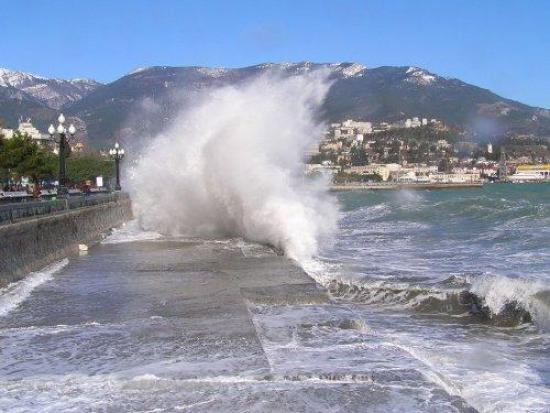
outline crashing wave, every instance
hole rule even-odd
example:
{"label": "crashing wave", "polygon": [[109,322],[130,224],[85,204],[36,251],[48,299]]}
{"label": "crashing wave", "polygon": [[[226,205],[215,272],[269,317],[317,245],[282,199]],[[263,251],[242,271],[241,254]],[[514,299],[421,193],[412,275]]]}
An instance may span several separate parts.
{"label": "crashing wave", "polygon": [[550,291],[537,283],[526,280],[516,280],[499,277],[481,277],[471,282],[453,276],[442,282],[426,286],[420,286],[403,283],[397,284],[369,281],[361,282],[347,281],[334,279],[326,284],[331,295],[336,299],[369,304],[407,307],[421,313],[430,314],[443,314],[468,318],[474,321],[505,327],[510,327],[533,322],[546,331],[550,325]]}
{"label": "crashing wave", "polygon": [[[130,171],[130,188],[134,210],[144,229],[170,236],[219,237],[241,237],[249,241],[271,245],[284,252],[287,256],[300,262],[309,259],[317,253],[321,239],[332,235],[336,228],[339,207],[327,190],[327,180],[305,181],[303,174],[303,156],[310,146],[317,143],[317,136],[321,136],[325,126],[319,122],[318,113],[330,86],[327,72],[313,71],[304,75],[282,78],[276,72],[263,75],[245,84],[206,91],[192,108],[179,114],[172,127],[153,139]],[[170,191],[150,191],[159,182],[170,182]]]}

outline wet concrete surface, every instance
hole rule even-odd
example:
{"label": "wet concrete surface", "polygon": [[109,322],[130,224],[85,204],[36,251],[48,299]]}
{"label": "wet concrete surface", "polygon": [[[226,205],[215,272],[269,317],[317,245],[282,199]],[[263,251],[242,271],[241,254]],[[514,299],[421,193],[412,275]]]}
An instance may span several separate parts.
{"label": "wet concrete surface", "polygon": [[107,412],[150,411],[473,411],[464,402],[421,373],[422,366],[403,351],[381,342],[351,307],[331,303],[328,293],[293,262],[265,247],[248,245],[233,240],[221,241],[182,240],[173,239],[97,245],[84,255],[72,257],[69,264],[49,281],[36,288],[28,298],[6,316],[0,318],[0,411],[103,411]]}

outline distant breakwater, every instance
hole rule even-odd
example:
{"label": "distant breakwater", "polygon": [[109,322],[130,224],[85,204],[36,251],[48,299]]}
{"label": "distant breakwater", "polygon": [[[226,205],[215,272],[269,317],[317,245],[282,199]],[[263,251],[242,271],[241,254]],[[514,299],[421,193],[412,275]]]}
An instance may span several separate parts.
{"label": "distant breakwater", "polygon": [[132,218],[131,203],[129,197],[121,197],[106,203],[69,210],[63,212],[24,219],[5,225],[0,226],[0,287],[22,278],[31,271],[35,271],[78,250],[78,243],[87,243],[97,239],[110,228],[118,226]]}
{"label": "distant breakwater", "polygon": [[330,186],[330,190],[335,191],[367,190],[377,190],[400,189],[415,189],[419,190],[426,189],[443,189],[466,188],[480,188],[484,185],[481,183],[404,183],[400,184],[392,183],[377,183],[373,184],[351,183],[346,184],[333,184]]}

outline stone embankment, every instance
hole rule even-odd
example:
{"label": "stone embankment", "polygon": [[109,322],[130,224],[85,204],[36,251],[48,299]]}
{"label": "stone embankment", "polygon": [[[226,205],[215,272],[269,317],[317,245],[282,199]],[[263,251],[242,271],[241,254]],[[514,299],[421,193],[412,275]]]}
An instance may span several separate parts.
{"label": "stone embankment", "polygon": [[97,238],[108,229],[118,226],[132,217],[130,198],[121,194],[117,194],[104,203],[59,211],[43,215],[12,220],[0,226],[0,287],[17,280],[30,272],[41,268],[72,253],[77,251],[79,243],[87,243]]}

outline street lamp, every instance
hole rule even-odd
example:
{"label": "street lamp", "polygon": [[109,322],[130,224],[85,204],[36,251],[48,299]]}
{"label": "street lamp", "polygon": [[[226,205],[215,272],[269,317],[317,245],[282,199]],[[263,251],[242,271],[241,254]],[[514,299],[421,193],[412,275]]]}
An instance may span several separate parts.
{"label": "street lamp", "polygon": [[[67,149],[67,140],[66,136],[68,132],[72,139],[77,130],[72,123],[67,130],[64,125],[65,121],[65,116],[61,113],[58,118],[58,125],[56,129],[53,124],[50,124],[48,131],[52,140],[59,144],[59,184],[57,193],[59,197],[65,197],[68,193],[66,186],[66,170],[65,161]],[[58,138],[55,140],[55,134],[57,131]]]}
{"label": "street lamp", "polygon": [[109,154],[113,157],[115,161],[116,173],[116,183],[115,190],[119,191],[121,190],[120,179],[120,162],[121,160],[124,156],[124,149],[120,148],[119,144],[115,142],[114,148],[113,148],[109,150]]}

